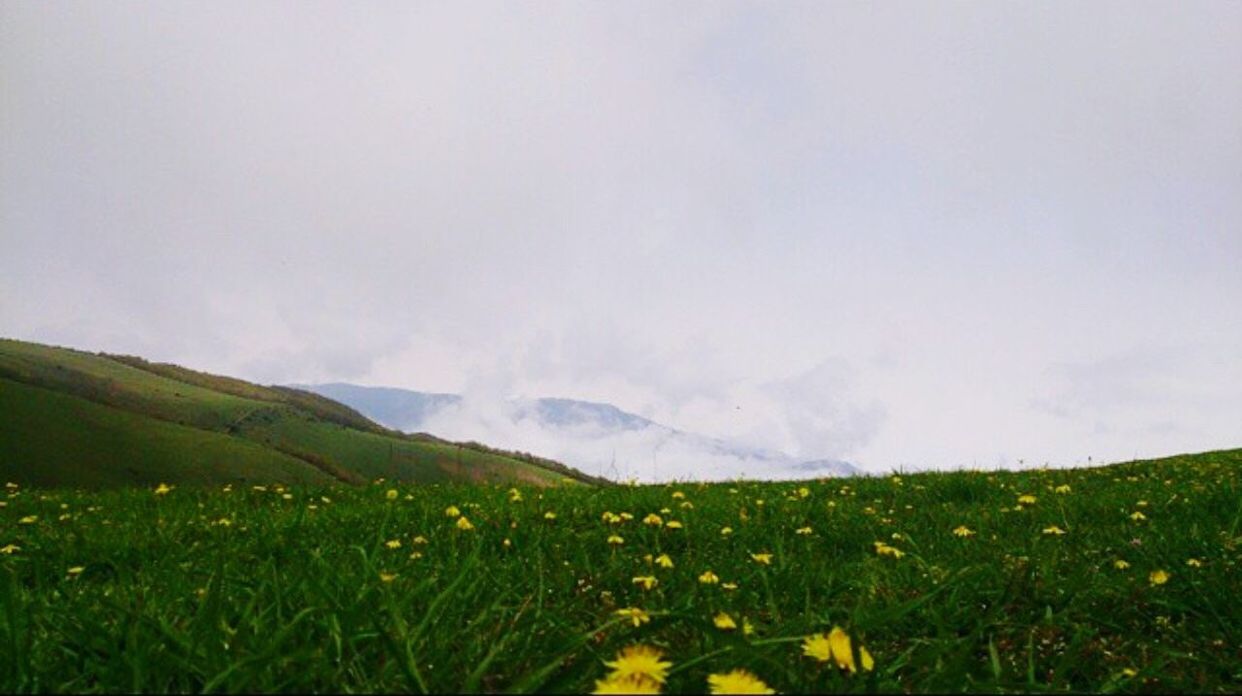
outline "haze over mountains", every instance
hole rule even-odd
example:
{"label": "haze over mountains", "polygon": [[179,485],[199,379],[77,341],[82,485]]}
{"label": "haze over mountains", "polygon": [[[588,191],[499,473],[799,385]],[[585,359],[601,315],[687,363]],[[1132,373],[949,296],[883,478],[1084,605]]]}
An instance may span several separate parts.
{"label": "haze over mountains", "polygon": [[474,440],[556,459],[590,474],[616,479],[663,480],[718,480],[738,477],[780,479],[854,475],[862,472],[850,463],[834,459],[802,460],[784,453],[677,430],[608,404],[558,398],[512,399],[480,397],[338,383],[297,386],[348,405],[384,426],[407,432],[425,432],[454,440]]}

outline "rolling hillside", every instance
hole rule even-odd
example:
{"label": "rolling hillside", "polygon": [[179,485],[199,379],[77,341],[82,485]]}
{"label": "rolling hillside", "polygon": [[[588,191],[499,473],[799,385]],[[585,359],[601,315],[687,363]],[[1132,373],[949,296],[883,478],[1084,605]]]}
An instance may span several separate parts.
{"label": "rolling hillside", "polygon": [[319,395],[288,388],[263,386],[134,357],[98,354],[5,339],[0,341],[0,475],[6,480],[40,486],[101,487],[156,483],[210,484],[228,482],[359,483],[379,478],[411,482],[463,481],[518,482],[547,486],[567,478],[582,482],[597,481],[556,462],[490,448],[474,443],[452,443],[428,436],[409,436],[381,427],[350,408]]}

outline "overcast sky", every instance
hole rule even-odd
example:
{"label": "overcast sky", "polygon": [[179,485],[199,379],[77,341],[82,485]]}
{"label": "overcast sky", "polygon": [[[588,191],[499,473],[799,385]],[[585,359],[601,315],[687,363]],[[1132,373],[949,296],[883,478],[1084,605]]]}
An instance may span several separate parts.
{"label": "overcast sky", "polygon": [[0,3],[0,336],[133,354],[264,382],[347,381],[427,390],[602,400],[674,427],[781,449],[799,457],[842,457],[871,468],[1085,462],[1242,446],[1242,2],[845,3],[625,3]]}

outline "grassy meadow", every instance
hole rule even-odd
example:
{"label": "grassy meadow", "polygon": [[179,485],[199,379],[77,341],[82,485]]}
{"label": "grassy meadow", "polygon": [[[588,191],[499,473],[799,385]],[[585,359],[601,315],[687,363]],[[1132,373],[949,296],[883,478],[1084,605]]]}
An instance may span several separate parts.
{"label": "grassy meadow", "polygon": [[[965,691],[1233,692],[1242,691],[1242,572],[1242,449],[1088,469],[951,473],[779,483],[527,487],[489,484],[373,482],[365,485],[185,485],[85,492],[9,485],[0,508],[0,691],[232,692],[237,691],[567,692],[658,690],[669,693],[763,686],[777,691],[920,692]],[[637,644],[661,653],[632,652],[618,661],[618,653]]]}

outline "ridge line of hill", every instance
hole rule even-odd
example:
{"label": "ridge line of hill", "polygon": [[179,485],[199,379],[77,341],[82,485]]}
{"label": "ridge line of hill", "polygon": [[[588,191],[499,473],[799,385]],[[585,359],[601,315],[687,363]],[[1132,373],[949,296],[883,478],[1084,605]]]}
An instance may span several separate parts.
{"label": "ridge line of hill", "polygon": [[[11,424],[0,424],[0,429],[10,431],[0,446],[0,469],[22,469],[15,462],[24,461],[28,467],[42,468],[48,455],[62,470],[81,473],[81,464],[66,461],[72,455],[98,459],[86,446],[73,451],[56,439],[82,439],[77,429],[85,423],[100,442],[142,449],[148,444],[141,434],[164,430],[151,424],[161,422],[240,442],[251,443],[297,461],[331,480],[355,484],[378,478],[429,482],[438,480],[517,481],[547,485],[563,479],[594,485],[610,483],[553,461],[473,443],[453,443],[429,435],[399,433],[380,426],[350,408],[321,395],[284,387],[268,387],[165,363],[154,363],[135,356],[118,356],[0,338],[0,376],[11,385],[24,384],[44,391],[34,392],[9,388],[0,397],[0,416],[24,416],[29,427],[22,431]],[[246,456],[269,469],[253,473],[260,478],[276,476],[280,469],[271,458],[246,450]],[[111,416],[54,394],[138,418]],[[222,456],[229,447],[211,438],[204,446]],[[101,458],[125,469],[125,460],[115,451]],[[66,484],[47,470],[33,473],[55,485]],[[120,481],[125,477],[112,471],[102,478]],[[130,428],[134,433],[116,433],[114,428]],[[183,433],[172,439],[195,440]]]}

